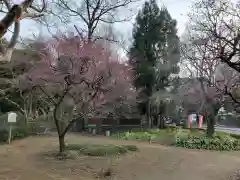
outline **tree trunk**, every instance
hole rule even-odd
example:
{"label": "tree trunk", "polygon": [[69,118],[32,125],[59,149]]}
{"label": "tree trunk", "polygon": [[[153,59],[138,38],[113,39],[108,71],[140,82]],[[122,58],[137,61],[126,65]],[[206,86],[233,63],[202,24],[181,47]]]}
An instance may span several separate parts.
{"label": "tree trunk", "polygon": [[212,137],[215,131],[214,124],[215,126],[215,116],[210,115],[207,120],[207,135],[208,137]]}
{"label": "tree trunk", "polygon": [[158,115],[157,116],[157,128],[159,128],[161,123],[161,118],[160,117],[162,116]]}
{"label": "tree trunk", "polygon": [[216,117],[218,114],[218,112],[221,106],[221,104],[212,104],[212,110],[211,108],[210,113],[207,117],[207,135],[208,137],[212,137],[215,131],[215,123]]}
{"label": "tree trunk", "polygon": [[147,107],[147,117],[149,125],[149,129],[153,128],[152,127],[152,123],[151,112],[151,108],[150,103],[148,100]]}
{"label": "tree trunk", "polygon": [[164,129],[165,127],[165,123],[164,119],[160,114],[158,117],[160,122],[159,129]]}
{"label": "tree trunk", "polygon": [[64,153],[66,149],[65,142],[65,134],[63,135],[59,135],[59,154],[60,154]]}

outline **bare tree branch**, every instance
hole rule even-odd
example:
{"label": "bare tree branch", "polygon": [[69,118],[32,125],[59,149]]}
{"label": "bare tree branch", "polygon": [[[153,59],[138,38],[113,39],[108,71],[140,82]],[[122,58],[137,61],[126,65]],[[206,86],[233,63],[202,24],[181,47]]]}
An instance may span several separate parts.
{"label": "bare tree branch", "polygon": [[[112,1],[96,0],[86,0],[82,1],[82,4],[75,3],[71,1],[61,0],[57,1],[57,5],[63,13],[65,17],[66,16],[67,16],[75,18],[79,18],[83,21],[87,28],[87,34],[88,40],[93,40],[93,35],[100,23],[112,23],[121,22],[129,20],[129,17],[125,17],[121,18],[117,13],[117,11],[121,9],[126,11],[126,10],[130,4],[139,1],[137,0],[116,0]],[[132,15],[129,16],[132,17]]]}
{"label": "bare tree branch", "polygon": [[17,42],[18,36],[19,38],[20,28],[20,21],[21,19],[29,17],[30,18],[34,18],[42,16],[44,14],[36,14],[32,13],[32,14],[28,12],[28,8],[29,8],[33,9],[39,13],[41,13],[45,10],[46,6],[46,4],[45,0],[43,0],[42,9],[38,9],[34,6],[33,5],[33,0],[26,0],[21,3],[23,4],[18,5],[14,5],[11,7],[10,3],[8,0],[4,0],[3,2],[8,10],[7,14],[5,16],[0,22],[0,37],[1,37],[6,33],[8,28],[14,23],[14,31],[12,37],[8,46],[7,47],[3,47],[3,45],[0,45],[0,61],[7,61],[7,62],[11,61],[11,58],[13,50]]}

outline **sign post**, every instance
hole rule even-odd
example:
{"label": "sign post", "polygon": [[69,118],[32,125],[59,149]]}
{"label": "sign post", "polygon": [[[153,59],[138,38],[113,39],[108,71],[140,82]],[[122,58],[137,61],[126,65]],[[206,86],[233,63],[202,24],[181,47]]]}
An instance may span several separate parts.
{"label": "sign post", "polygon": [[9,112],[8,115],[8,122],[9,126],[8,141],[9,145],[11,143],[12,135],[12,124],[15,123],[16,123],[17,114],[13,112]]}

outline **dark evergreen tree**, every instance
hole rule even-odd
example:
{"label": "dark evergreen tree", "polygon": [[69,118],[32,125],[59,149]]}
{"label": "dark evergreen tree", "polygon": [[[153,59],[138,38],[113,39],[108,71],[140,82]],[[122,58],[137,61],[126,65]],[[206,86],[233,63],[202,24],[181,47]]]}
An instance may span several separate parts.
{"label": "dark evergreen tree", "polygon": [[177,24],[176,20],[172,19],[167,9],[163,7],[160,11],[161,27],[161,32],[163,35],[163,40],[159,42],[158,47],[159,47],[158,54],[158,58],[156,64],[156,80],[155,89],[156,91],[161,90],[165,90],[166,87],[172,86],[175,81],[176,76],[171,76],[173,75],[177,75],[179,72],[180,50],[180,41],[178,36],[177,35],[177,30],[176,26]]}
{"label": "dark evergreen tree", "polygon": [[170,112],[168,108],[171,108],[170,104],[173,103],[172,98],[177,85],[178,77],[179,76],[175,76],[179,73],[180,49],[180,41],[177,35],[177,30],[176,26],[177,24],[176,20],[172,19],[169,13],[165,7],[160,10],[160,15],[162,31],[160,32],[163,34],[164,40],[158,43],[159,50],[158,53],[158,58],[156,64],[156,70],[155,83],[153,93],[154,97],[158,96],[156,103],[159,110],[157,111],[158,113],[156,116],[158,120],[157,123],[160,128],[164,128],[164,118],[165,114],[170,114],[167,112]]}
{"label": "dark evergreen tree", "polygon": [[142,101],[139,104],[139,109],[142,114],[147,114],[149,105],[149,99],[154,92],[165,89],[168,86],[170,86],[170,81],[169,76],[172,74],[178,73],[179,69],[177,65],[180,59],[179,44],[179,39],[177,36],[176,21],[172,19],[166,8],[163,8],[160,10],[155,0],[152,0],[145,2],[143,8],[139,12],[136,18],[136,22],[133,29],[133,42],[129,54],[130,62],[135,72],[135,78],[134,85],[140,92],[139,96]]}
{"label": "dark evergreen tree", "polygon": [[130,63],[133,67],[135,72],[135,79],[134,84],[137,89],[141,89],[141,94],[145,96],[144,101],[142,96],[141,98],[143,100],[139,103],[139,107],[142,114],[147,114],[147,106],[148,98],[152,93],[152,88],[155,82],[155,66],[157,57],[155,55],[157,48],[155,45],[157,45],[160,37],[159,28],[159,14],[160,10],[155,0],[151,0],[144,3],[142,10],[140,10],[136,18],[136,22],[133,29],[133,41],[129,56],[130,58]]}

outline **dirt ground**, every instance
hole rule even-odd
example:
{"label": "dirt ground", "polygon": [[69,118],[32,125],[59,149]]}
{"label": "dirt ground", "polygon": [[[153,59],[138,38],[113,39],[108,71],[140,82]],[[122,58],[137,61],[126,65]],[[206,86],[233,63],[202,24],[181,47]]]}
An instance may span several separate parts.
{"label": "dirt ground", "polygon": [[111,167],[114,175],[111,179],[116,180],[176,180],[180,179],[187,180],[227,180],[230,174],[231,174],[240,168],[240,152],[216,152],[192,150],[180,149],[182,148],[167,147],[156,145],[151,145],[147,143],[137,142],[123,141],[97,137],[85,137],[72,134],[67,136],[67,143],[81,143],[128,144],[135,144],[139,147],[140,152],[113,158],[105,158],[88,157],[84,156],[80,157],[75,160],[59,161],[44,157],[42,153],[57,148],[57,137],[30,137],[20,141],[16,141],[9,145],[4,145],[0,146],[0,180],[92,180],[97,179],[97,176],[101,170]]}

